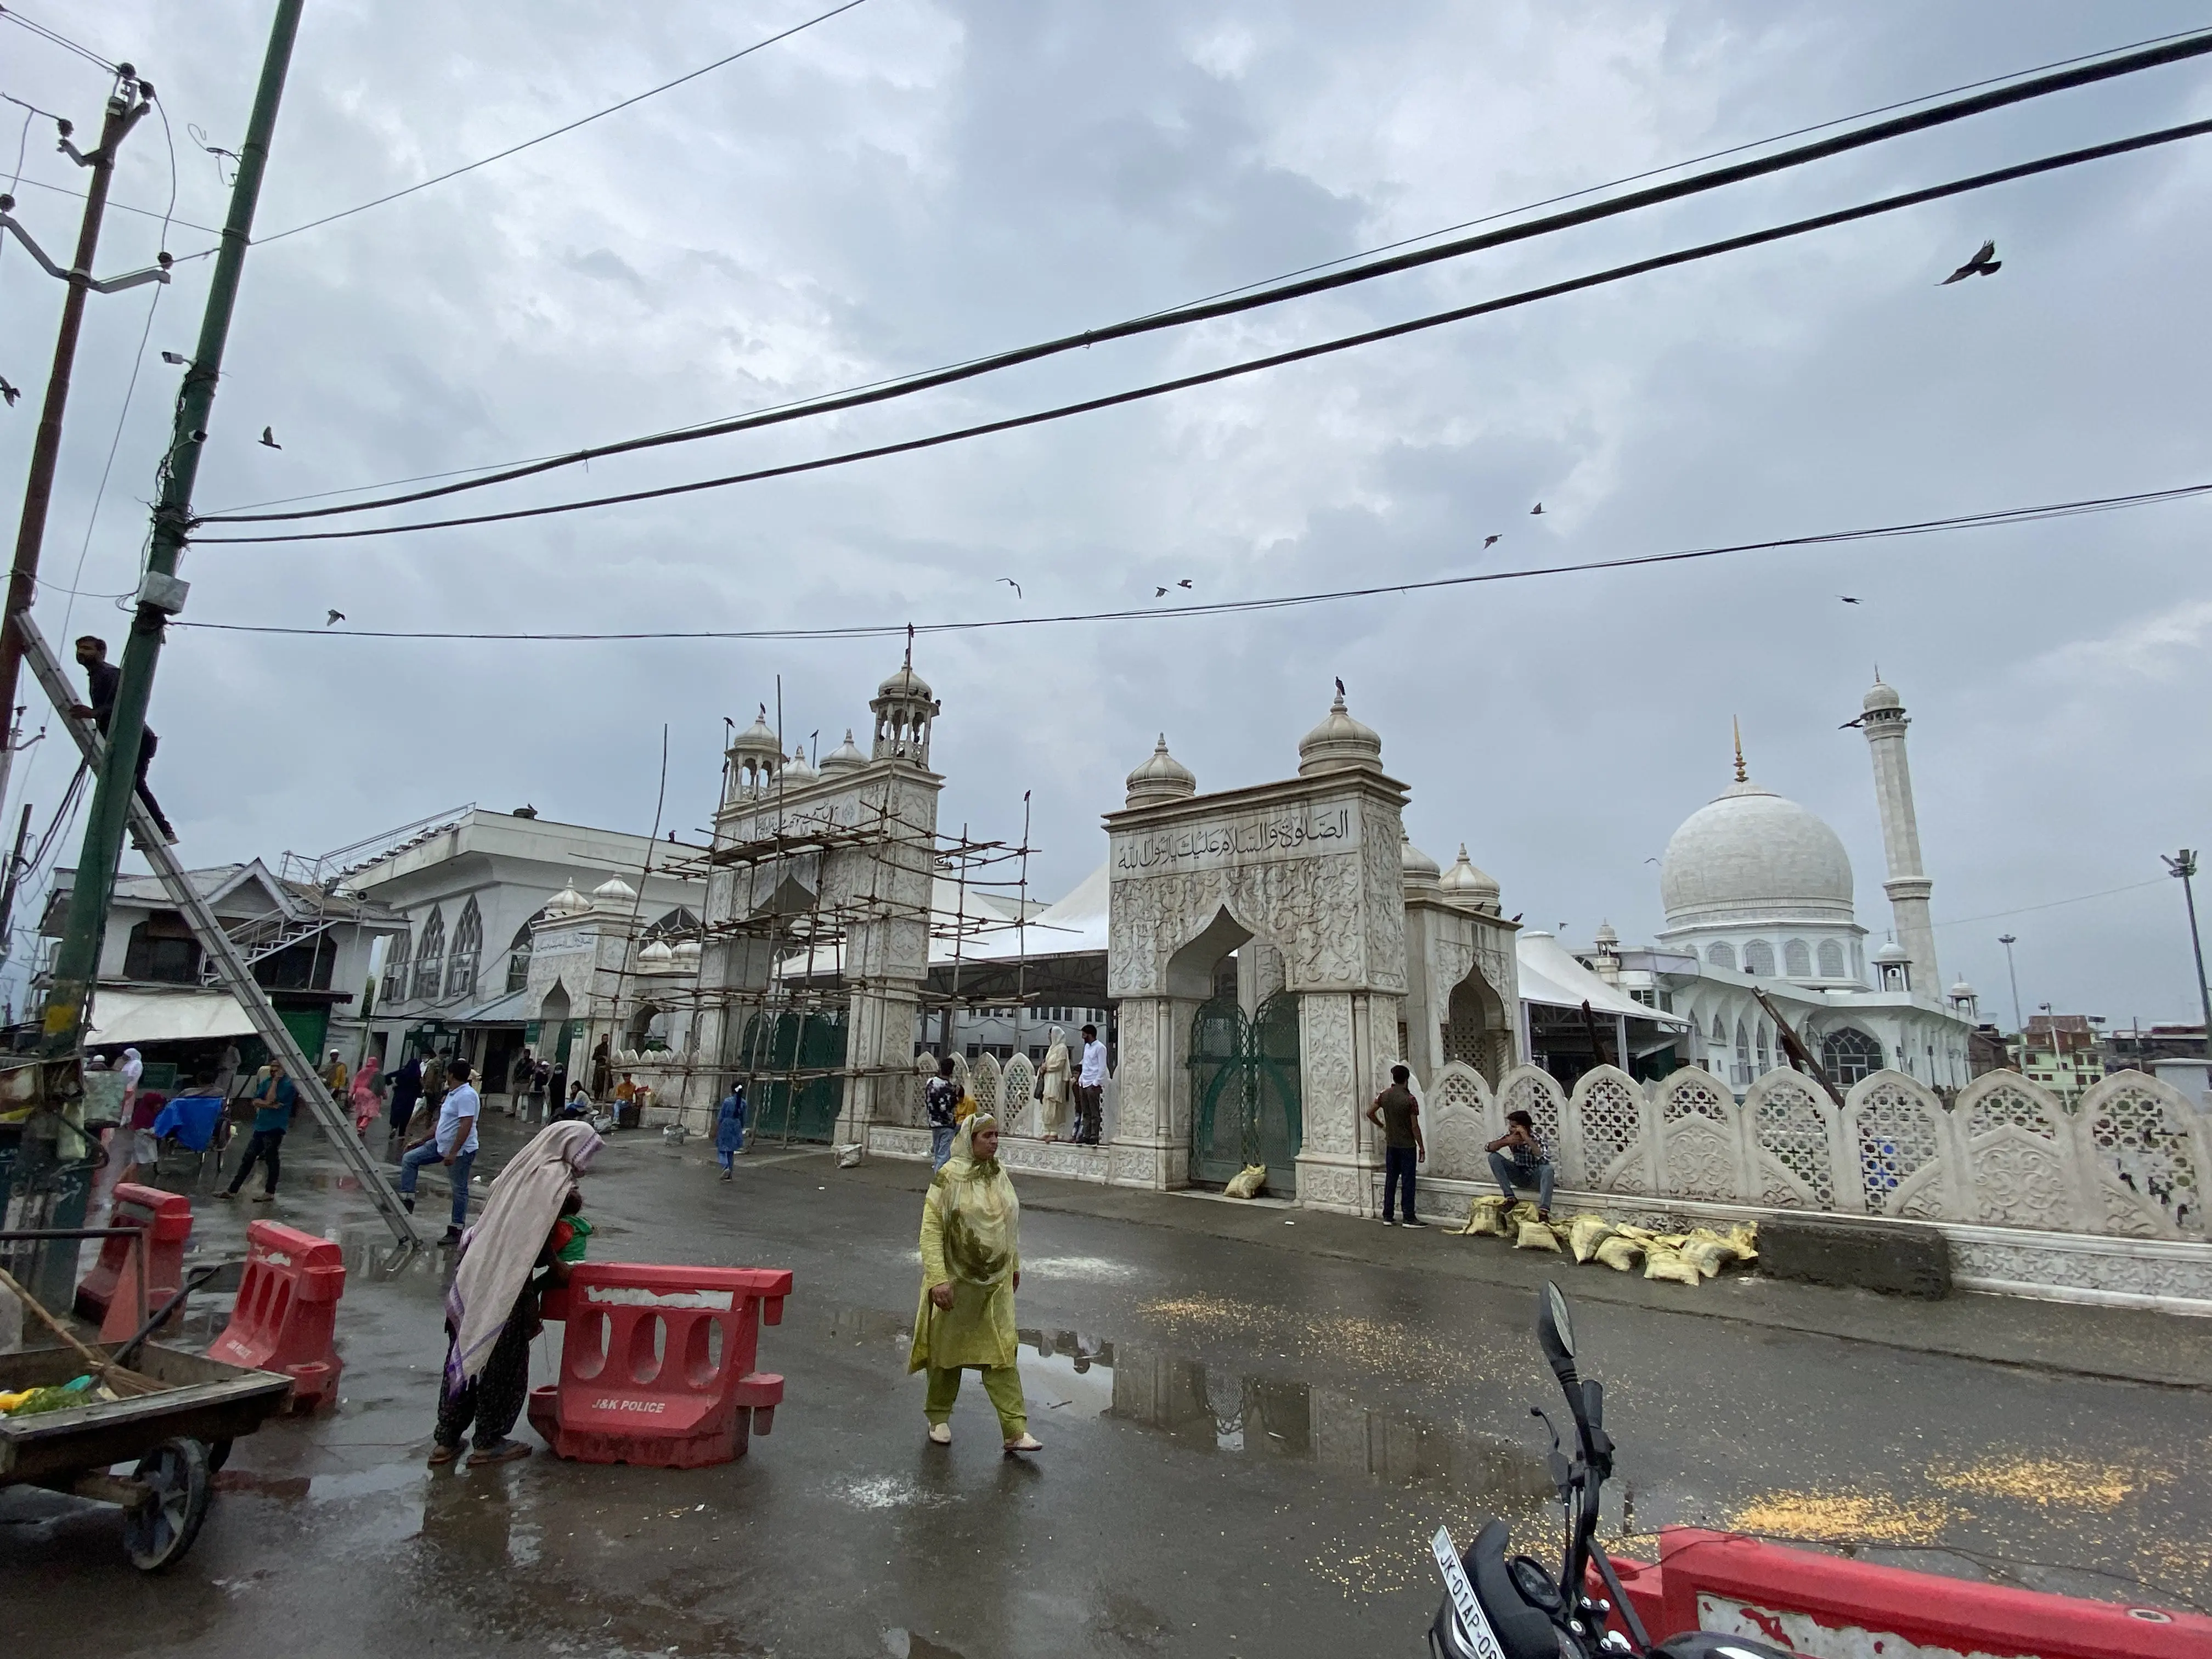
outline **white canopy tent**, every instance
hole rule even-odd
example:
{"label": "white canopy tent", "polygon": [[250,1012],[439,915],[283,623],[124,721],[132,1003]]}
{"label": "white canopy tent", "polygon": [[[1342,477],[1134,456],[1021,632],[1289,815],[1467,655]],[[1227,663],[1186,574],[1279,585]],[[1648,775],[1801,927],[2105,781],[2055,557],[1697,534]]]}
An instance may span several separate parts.
{"label": "white canopy tent", "polygon": [[161,991],[100,988],[94,995],[85,1044],[89,1048],[118,1044],[137,1044],[252,1036],[256,1031],[252,1023],[229,993],[216,990]]}

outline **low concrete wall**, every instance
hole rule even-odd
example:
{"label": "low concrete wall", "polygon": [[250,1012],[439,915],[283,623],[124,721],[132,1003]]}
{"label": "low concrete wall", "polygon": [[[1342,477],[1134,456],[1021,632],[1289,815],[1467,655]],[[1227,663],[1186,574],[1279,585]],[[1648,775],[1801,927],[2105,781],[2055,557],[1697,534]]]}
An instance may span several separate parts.
{"label": "low concrete wall", "polygon": [[[1002,1164],[1014,1173],[1042,1175],[1105,1185],[1111,1180],[1111,1145],[1089,1146],[1001,1133],[999,1155]],[[929,1130],[876,1124],[868,1129],[866,1146],[870,1156],[926,1162],[932,1152]]]}

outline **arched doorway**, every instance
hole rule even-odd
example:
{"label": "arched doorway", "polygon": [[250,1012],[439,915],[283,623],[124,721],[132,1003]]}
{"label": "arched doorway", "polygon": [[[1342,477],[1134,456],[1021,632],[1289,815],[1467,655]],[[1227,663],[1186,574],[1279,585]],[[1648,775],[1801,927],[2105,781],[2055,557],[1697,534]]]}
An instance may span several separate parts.
{"label": "arched doorway", "polygon": [[1445,1061],[1457,1061],[1475,1070],[1493,1087],[1498,1083],[1510,1052],[1510,1029],[1503,1002],[1477,968],[1451,988],[1443,1035]]}
{"label": "arched doorway", "polygon": [[1297,1185],[1296,1159],[1302,1144],[1298,999],[1293,992],[1277,990],[1249,1012],[1234,988],[1239,976],[1219,971],[1244,946],[1264,950],[1266,945],[1223,907],[1204,929],[1178,950],[1166,965],[1170,990],[1202,999],[1193,1018],[1188,1061],[1190,1098],[1190,1181],[1203,1184],[1224,1183],[1249,1164],[1266,1165],[1270,1191],[1279,1197],[1294,1196]]}

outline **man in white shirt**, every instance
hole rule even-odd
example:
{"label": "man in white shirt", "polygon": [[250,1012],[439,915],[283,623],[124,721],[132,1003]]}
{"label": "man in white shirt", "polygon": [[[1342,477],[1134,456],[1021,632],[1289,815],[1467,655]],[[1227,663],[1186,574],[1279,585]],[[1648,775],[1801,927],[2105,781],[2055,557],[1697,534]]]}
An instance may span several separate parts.
{"label": "man in white shirt", "polygon": [[1082,1026],[1083,1046],[1080,1069],[1074,1090],[1077,1109],[1077,1121],[1073,1139],[1079,1144],[1097,1145],[1101,1139],[1103,1088],[1107,1076],[1107,1050],[1093,1024]]}
{"label": "man in white shirt", "polygon": [[412,1213],[418,1170],[434,1160],[447,1167],[452,1194],[450,1222],[441,1243],[459,1243],[467,1213],[471,1171],[478,1146],[477,1121],[479,1114],[478,1092],[471,1084],[469,1063],[457,1057],[446,1061],[445,1074],[448,1088],[440,1105],[436,1127],[432,1136],[403,1154],[398,1188],[406,1209]]}

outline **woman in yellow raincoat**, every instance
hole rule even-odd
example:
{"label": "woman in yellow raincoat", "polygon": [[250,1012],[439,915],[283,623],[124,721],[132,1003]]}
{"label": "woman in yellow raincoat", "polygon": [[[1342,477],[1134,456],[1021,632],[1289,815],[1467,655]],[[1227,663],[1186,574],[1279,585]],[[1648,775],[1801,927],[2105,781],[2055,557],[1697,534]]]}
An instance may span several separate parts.
{"label": "woman in yellow raincoat", "polygon": [[926,1197],[920,1235],[922,1275],[908,1369],[928,1373],[925,1408],[932,1443],[946,1444],[951,1439],[950,1419],[965,1368],[980,1370],[987,1394],[999,1417],[1006,1452],[1038,1451],[1042,1444],[1030,1435],[1019,1372],[1014,1298],[1020,1283],[1019,1205],[1010,1179],[996,1157],[1000,1130],[994,1116],[979,1112],[961,1124],[947,1161],[937,1172]]}

